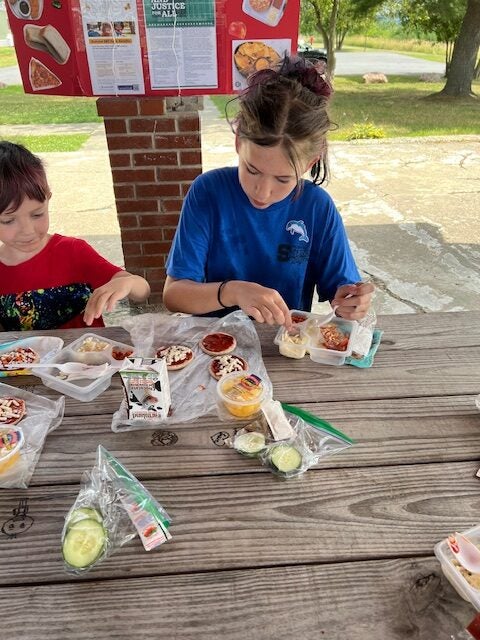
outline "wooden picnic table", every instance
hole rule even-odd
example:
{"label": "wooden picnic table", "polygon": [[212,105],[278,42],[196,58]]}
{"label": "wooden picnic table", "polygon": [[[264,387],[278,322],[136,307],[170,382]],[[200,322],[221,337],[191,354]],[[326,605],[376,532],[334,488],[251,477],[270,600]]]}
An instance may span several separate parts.
{"label": "wooden picnic table", "polygon": [[[238,426],[208,414],[194,423],[118,433],[111,432],[112,413],[117,410],[123,394],[118,374],[112,380],[111,387],[94,401],[85,403],[67,397],[64,423],[49,435],[28,490],[0,489],[0,526],[11,518],[21,501],[28,506],[29,526],[8,537],[4,527],[0,534],[0,596],[4,604],[3,638],[39,640],[170,638],[177,640],[350,639],[426,639],[455,637],[475,615],[474,609],[451,588],[433,554],[433,546],[453,531],[462,531],[480,522],[480,480],[474,475],[480,465],[480,414],[474,402],[480,391],[480,312],[380,316],[378,324],[385,332],[373,368],[335,367],[281,357],[273,343],[274,328],[258,325],[264,360],[273,384],[275,399],[302,407],[328,421],[358,442],[354,447],[325,460],[296,480],[277,479],[255,460],[246,459],[224,445],[224,438]],[[137,476],[172,516],[172,541],[147,554],[137,538],[80,578],[64,572],[59,541],[66,513],[76,498],[81,473],[94,465],[97,444],[102,444]],[[52,399],[60,396],[31,375],[1,379]],[[130,338],[122,328],[114,327],[94,331],[127,344]],[[82,330],[48,332],[69,342],[82,334]],[[0,333],[0,342],[9,338],[9,333]]]}

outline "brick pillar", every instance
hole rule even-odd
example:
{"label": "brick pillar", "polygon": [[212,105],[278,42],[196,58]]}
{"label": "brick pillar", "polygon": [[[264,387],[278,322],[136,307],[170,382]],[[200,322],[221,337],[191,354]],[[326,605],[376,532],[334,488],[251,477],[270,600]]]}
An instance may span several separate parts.
{"label": "brick pillar", "polygon": [[97,111],[104,119],[112,176],[126,269],[147,279],[151,286],[150,304],[160,302],[165,276],[164,266],[178,221],[183,199],[191,183],[202,172],[202,166],[199,111],[202,107],[202,97],[171,98],[122,97],[118,98],[101,98],[97,100]]}

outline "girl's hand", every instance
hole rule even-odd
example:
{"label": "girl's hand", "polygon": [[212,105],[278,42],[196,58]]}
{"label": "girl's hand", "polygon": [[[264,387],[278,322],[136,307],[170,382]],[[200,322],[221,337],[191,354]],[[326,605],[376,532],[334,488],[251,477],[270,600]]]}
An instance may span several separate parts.
{"label": "girl's hand", "polygon": [[90,325],[96,319],[100,317],[104,311],[112,311],[118,301],[129,296],[138,286],[138,276],[124,272],[119,272],[118,276],[114,276],[108,283],[94,290],[86,306],[83,317],[85,324]]}
{"label": "girl's hand", "polygon": [[285,325],[287,329],[291,328],[292,323],[289,309],[279,292],[274,289],[268,288],[253,282],[241,281],[236,280],[227,282],[222,291],[222,300],[226,306],[238,306],[248,315],[252,317],[258,322],[273,325]]}
{"label": "girl's hand", "polygon": [[361,283],[345,285],[338,288],[334,298],[331,302],[332,307],[336,307],[336,314],[339,316],[349,320],[360,320],[366,315],[370,307],[375,287],[372,283],[367,282]]}

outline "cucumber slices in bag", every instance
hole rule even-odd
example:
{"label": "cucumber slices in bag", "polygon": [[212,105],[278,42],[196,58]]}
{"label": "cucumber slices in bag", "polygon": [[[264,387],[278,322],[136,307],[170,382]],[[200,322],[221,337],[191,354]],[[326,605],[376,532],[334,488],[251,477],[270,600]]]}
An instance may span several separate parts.
{"label": "cucumber slices in bag", "polygon": [[107,532],[103,524],[103,519],[100,513],[96,509],[90,508],[79,508],[72,512],[66,526],[66,533],[63,541],[62,550],[63,556],[66,564],[75,569],[86,569],[93,565],[104,553],[108,539]]}
{"label": "cucumber slices in bag", "polygon": [[273,468],[278,472],[285,475],[292,474],[301,468],[303,459],[302,455],[298,449],[292,445],[285,443],[281,443],[272,447],[269,452],[269,460]]}
{"label": "cucumber slices in bag", "polygon": [[235,436],[233,445],[236,451],[245,456],[250,457],[256,457],[265,449],[266,445],[265,437],[263,434],[256,432],[246,432]]}

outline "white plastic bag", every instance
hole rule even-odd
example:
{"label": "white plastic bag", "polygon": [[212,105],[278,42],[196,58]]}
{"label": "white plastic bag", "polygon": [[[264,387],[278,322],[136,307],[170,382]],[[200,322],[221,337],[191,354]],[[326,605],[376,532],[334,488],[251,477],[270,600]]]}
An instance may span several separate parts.
{"label": "white plastic bag", "polygon": [[114,432],[135,429],[147,429],[159,424],[173,424],[189,422],[216,409],[217,403],[216,387],[217,381],[209,373],[210,356],[204,353],[198,345],[203,336],[209,333],[225,332],[234,336],[237,342],[234,353],[246,360],[249,370],[260,376],[270,390],[271,384],[262,359],[260,342],[252,321],[241,311],[236,311],[222,318],[209,318],[194,316],[178,316],[162,314],[146,314],[126,319],[123,327],[130,332],[131,340],[137,355],[145,357],[155,357],[158,347],[173,345],[186,345],[193,350],[195,359],[184,368],[176,371],[169,371],[170,392],[172,400],[171,415],[163,421],[137,422],[128,420],[126,402],[122,402],[120,409],[113,415],[112,428]]}
{"label": "white plastic bag", "polygon": [[[6,384],[0,383],[0,397],[16,397],[24,400],[26,407],[25,416],[15,425],[10,428],[22,430],[24,440],[20,451],[20,455],[6,471],[0,474],[0,488],[27,488],[41,453],[47,434],[59,426],[63,418],[65,400],[63,396],[54,401]],[[4,430],[12,425],[5,425]]]}

